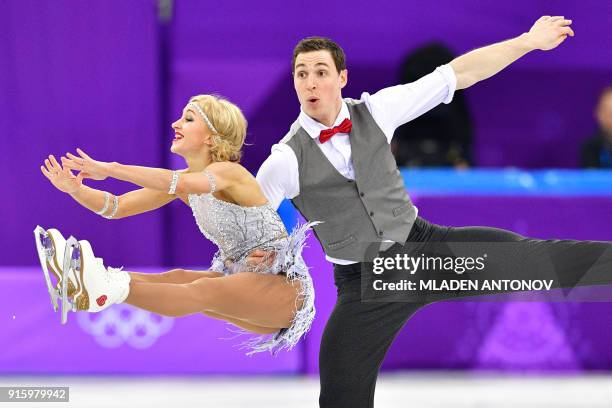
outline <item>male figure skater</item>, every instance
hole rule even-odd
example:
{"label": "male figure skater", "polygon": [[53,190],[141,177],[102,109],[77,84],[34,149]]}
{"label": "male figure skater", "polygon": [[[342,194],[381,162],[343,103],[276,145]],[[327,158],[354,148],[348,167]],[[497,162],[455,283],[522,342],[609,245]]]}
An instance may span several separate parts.
{"label": "male figure skater", "polygon": [[[515,38],[471,51],[438,68],[432,73],[412,83],[383,89],[372,95],[363,92],[360,100],[343,99],[341,92],[348,80],[344,53],[338,45],[329,39],[313,37],[300,41],[293,53],[293,81],[302,110],[287,135],[276,145],[258,172],[257,179],[270,202],[277,207],[284,198],[289,198],[308,221],[324,221],[314,228],[329,261],[334,264],[335,282],[339,290],[338,300],[323,335],[320,355],[321,407],[372,407],[377,373],[387,350],[401,327],[422,304],[395,302],[362,302],[360,290],[360,265],[371,242],[381,242],[383,250],[400,247],[408,241],[492,241],[514,242],[526,239],[512,232],[491,228],[448,228],[431,224],[417,216],[417,209],[409,198],[389,147],[395,129],[441,103],[450,103],[456,89],[464,89],[497,73],[530,51],[554,49],[573,33],[571,21],[561,16],[542,16],[527,32]],[[253,253],[251,259],[256,262],[261,253]],[[533,240],[534,245],[545,241]]]}

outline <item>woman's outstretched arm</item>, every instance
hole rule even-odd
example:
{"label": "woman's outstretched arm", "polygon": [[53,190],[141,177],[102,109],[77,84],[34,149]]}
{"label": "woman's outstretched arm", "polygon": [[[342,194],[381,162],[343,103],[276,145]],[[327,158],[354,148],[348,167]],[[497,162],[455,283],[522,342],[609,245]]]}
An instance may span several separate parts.
{"label": "woman's outstretched arm", "polygon": [[68,194],[80,204],[90,210],[95,212],[99,211],[103,208],[105,201],[105,192],[89,188],[82,183],[87,174],[83,172],[79,172],[76,176],[67,168],[60,165],[52,154],[44,162],[45,165],[40,167],[41,171],[46,178],[60,191]]}
{"label": "woman's outstretched arm", "polygon": [[[70,195],[73,199],[86,208],[94,212],[99,212],[104,208],[108,208],[103,215],[109,215],[112,211],[112,205],[107,205],[106,200],[106,192],[88,187],[82,183],[83,178],[87,177],[86,173],[80,172],[76,177],[66,166],[62,167],[56,160],[52,154],[45,162],[45,166],[41,166],[41,171],[57,189]],[[118,206],[113,219],[122,218],[150,211],[161,207],[174,200],[177,196],[145,188],[136,190],[118,196]]]}
{"label": "woman's outstretched arm", "polygon": [[[87,173],[85,177],[100,180],[110,177],[135,184],[153,190],[167,192],[173,179],[173,170],[140,166],[126,165],[115,162],[102,162],[93,159],[81,150],[76,149],[80,157],[67,153],[68,158],[62,157],[62,162],[65,167]],[[191,173],[180,172],[180,176],[175,190],[175,194],[198,194],[209,193],[212,188],[209,178],[201,172]],[[214,177],[216,184],[216,191],[223,190],[231,186],[243,176],[239,166],[228,162],[220,162],[209,165],[207,169]]]}
{"label": "woman's outstretched arm", "polygon": [[[118,196],[118,207],[113,219],[125,218],[157,209],[169,203],[178,197],[146,188],[141,189],[134,190]],[[82,185],[77,191],[69,194],[73,199],[92,211],[97,212],[101,210],[105,204],[105,192],[103,191],[91,188],[85,185]],[[111,204],[104,215],[108,215],[113,209]]]}

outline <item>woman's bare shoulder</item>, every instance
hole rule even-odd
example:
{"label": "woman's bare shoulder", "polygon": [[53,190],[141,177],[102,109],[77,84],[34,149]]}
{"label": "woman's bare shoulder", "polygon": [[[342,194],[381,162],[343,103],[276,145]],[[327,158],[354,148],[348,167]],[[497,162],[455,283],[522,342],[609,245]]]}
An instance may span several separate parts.
{"label": "woman's bare shoulder", "polygon": [[210,164],[207,166],[207,170],[220,171],[247,171],[241,164],[237,162],[223,161],[221,162],[214,162]]}
{"label": "woman's bare shoulder", "polygon": [[229,179],[233,179],[237,181],[244,181],[254,179],[254,176],[244,167],[240,163],[234,162],[225,161],[223,162],[216,162],[209,165],[206,169],[215,173],[220,174]]}

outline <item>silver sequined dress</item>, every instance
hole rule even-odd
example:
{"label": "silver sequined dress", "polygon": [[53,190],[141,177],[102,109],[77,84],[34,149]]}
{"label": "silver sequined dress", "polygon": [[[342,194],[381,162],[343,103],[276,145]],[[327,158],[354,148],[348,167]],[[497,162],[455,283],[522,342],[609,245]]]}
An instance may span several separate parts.
{"label": "silver sequined dress", "polygon": [[[290,327],[282,330],[273,335],[256,336],[244,344],[250,349],[249,354],[268,350],[274,354],[283,349],[291,349],[310,328],[315,315],[313,283],[301,254],[308,228],[313,224],[305,224],[295,229],[289,236],[276,210],[269,204],[252,207],[244,207],[214,198],[215,182],[213,176],[205,171],[212,188],[212,192],[199,195],[195,194],[188,195],[188,200],[199,229],[205,237],[217,245],[218,250],[212,261],[210,270],[220,272],[226,275],[243,272],[285,274],[288,280],[298,280],[301,284],[300,296],[303,300],[302,307],[297,311]],[[268,262],[263,262],[255,266],[247,265],[245,258],[254,249],[262,249],[276,254],[270,267]]]}

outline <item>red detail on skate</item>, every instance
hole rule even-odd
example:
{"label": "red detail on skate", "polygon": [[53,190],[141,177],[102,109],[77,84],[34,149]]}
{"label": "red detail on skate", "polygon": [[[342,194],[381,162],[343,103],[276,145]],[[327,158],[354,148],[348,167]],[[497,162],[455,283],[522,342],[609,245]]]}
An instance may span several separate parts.
{"label": "red detail on skate", "polygon": [[105,295],[103,295],[96,299],[97,304],[100,306],[100,307],[104,305],[107,299],[107,296]]}

